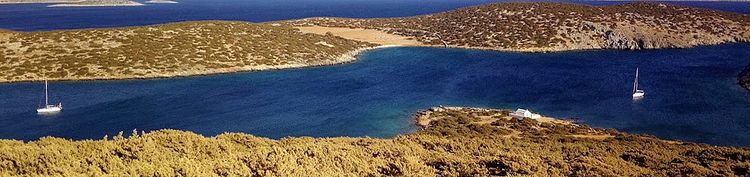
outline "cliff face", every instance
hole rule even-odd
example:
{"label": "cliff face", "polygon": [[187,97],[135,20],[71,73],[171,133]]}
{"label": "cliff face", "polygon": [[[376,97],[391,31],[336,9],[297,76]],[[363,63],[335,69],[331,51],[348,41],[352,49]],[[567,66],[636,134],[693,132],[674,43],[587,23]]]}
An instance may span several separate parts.
{"label": "cliff face", "polygon": [[750,65],[749,65],[745,67],[745,68],[738,76],[738,82],[740,85],[741,86],[749,90],[750,92]]}
{"label": "cliff face", "polygon": [[391,139],[351,138],[288,138],[274,140],[235,133],[228,133],[213,137],[205,137],[188,132],[164,130],[144,134],[135,132],[128,138],[119,135],[105,140],[93,140],[73,141],[49,137],[26,143],[18,141],[0,140],[0,176],[216,176],[502,176],[506,175],[519,176],[746,176],[750,167],[750,149],[723,147],[668,141],[642,135],[633,135],[548,119],[532,120],[508,119],[508,111],[502,110],[463,108],[436,108],[421,114],[420,118],[428,121],[424,129],[412,134],[398,136]]}
{"label": "cliff face", "polygon": [[447,12],[420,16],[401,18],[372,19],[318,18],[306,19],[288,22],[292,25],[303,26],[311,25],[335,27],[370,28],[411,37],[422,42],[433,45],[519,51],[556,51],[582,49],[634,49],[677,48],[733,42],[750,41],[750,16],[732,13],[663,4],[645,3],[633,3],[621,5],[600,7],[583,5],[552,3],[501,3],[465,8]]}

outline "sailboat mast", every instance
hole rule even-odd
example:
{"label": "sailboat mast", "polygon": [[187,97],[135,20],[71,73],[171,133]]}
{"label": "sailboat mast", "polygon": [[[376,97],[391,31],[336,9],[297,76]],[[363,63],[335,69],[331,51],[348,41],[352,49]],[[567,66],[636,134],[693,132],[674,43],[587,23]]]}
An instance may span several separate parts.
{"label": "sailboat mast", "polygon": [[48,105],[49,105],[48,100],[48,83],[46,79],[45,82],[45,106]]}
{"label": "sailboat mast", "polygon": [[639,69],[640,68],[637,68],[636,73],[636,75],[633,88],[633,93],[635,93],[637,91],[638,85]]}

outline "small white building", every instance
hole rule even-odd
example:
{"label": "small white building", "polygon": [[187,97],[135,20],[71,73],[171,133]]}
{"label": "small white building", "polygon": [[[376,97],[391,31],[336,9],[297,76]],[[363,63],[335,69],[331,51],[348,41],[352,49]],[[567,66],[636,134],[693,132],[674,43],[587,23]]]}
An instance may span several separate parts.
{"label": "small white building", "polygon": [[533,113],[531,111],[524,109],[518,109],[514,112],[511,112],[509,115],[514,118],[521,119],[525,118],[536,119],[541,118],[541,115]]}

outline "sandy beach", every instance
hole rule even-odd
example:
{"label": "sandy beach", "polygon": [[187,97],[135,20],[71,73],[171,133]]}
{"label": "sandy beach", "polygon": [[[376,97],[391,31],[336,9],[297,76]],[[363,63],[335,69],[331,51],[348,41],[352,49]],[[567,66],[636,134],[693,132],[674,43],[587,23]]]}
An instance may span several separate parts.
{"label": "sandy beach", "polygon": [[324,35],[329,32],[334,35],[347,39],[384,45],[412,46],[426,46],[426,45],[412,38],[404,36],[391,34],[381,31],[372,29],[352,28],[329,27],[315,26],[308,26],[304,27],[295,27],[304,33],[312,33],[317,34]]}

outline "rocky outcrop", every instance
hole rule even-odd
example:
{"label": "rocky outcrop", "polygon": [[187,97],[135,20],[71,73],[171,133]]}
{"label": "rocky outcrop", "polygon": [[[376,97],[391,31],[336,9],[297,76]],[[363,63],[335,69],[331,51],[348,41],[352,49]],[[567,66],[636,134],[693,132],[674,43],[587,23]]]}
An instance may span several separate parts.
{"label": "rocky outcrop", "polygon": [[745,68],[738,76],[738,82],[740,85],[741,86],[749,90],[750,92],[750,65],[749,65],[745,67]]}
{"label": "rocky outcrop", "polygon": [[584,49],[639,49],[680,48],[734,42],[741,42],[750,40],[750,16],[727,12],[656,3],[633,3],[611,6],[594,6],[558,3],[500,3],[464,8],[447,12],[412,17],[377,19],[315,18],[289,21],[288,24],[298,26],[319,26],[375,29],[410,37],[427,44],[441,46],[519,51],[558,51]]}

